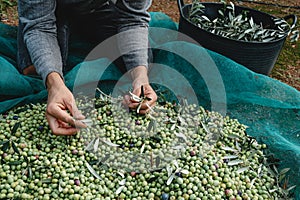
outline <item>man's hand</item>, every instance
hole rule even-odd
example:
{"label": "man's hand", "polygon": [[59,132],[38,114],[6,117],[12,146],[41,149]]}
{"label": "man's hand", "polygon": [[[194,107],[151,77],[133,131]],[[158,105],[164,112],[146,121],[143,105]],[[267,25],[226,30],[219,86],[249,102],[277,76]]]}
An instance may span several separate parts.
{"label": "man's hand", "polygon": [[[141,114],[145,114],[150,111],[151,108],[155,106],[155,103],[157,99],[157,95],[149,84],[145,84],[144,86],[143,84],[144,94],[145,99],[142,103],[140,107],[139,112]],[[125,102],[130,109],[136,109],[139,107],[140,103],[141,102],[136,101],[133,99],[128,95],[127,94],[124,98]],[[140,96],[141,94],[141,87],[137,88],[134,88],[132,93],[136,95],[136,96]]]}
{"label": "man's hand", "polygon": [[[87,126],[79,120],[81,120],[85,118],[80,112],[77,107],[73,95],[70,91],[65,85],[62,79],[58,73],[52,71],[47,77],[46,83],[48,91],[48,99],[47,106],[46,115],[48,122],[53,134],[58,135],[71,135],[75,134],[78,130],[78,128],[84,128]],[[67,112],[69,110],[70,114]]]}
{"label": "man's hand", "polygon": [[[144,97],[148,99],[148,100],[145,99],[142,104],[139,111],[140,114],[144,114],[148,112],[149,112],[150,108],[154,106],[155,106],[156,100],[157,100],[157,96],[155,92],[152,88],[149,83],[147,72],[147,68],[143,66],[138,66],[131,71],[131,75],[133,80],[132,86],[133,84],[133,89],[132,93],[139,97],[140,97],[141,93],[141,86],[143,86]],[[131,99],[129,95],[124,96],[124,101],[130,109],[137,109],[140,103],[139,102],[132,99]]]}

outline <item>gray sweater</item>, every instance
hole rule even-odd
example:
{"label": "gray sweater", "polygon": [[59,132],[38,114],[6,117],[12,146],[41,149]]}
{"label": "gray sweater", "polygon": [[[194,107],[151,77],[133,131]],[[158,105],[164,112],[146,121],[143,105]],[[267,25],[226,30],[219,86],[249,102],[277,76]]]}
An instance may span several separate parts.
{"label": "gray sweater", "polygon": [[[56,9],[60,6],[78,8],[73,12],[78,12],[78,14],[86,14],[93,13],[98,6],[101,13],[101,5],[107,3],[107,0],[36,0],[32,1],[24,0],[19,0],[18,8],[20,21],[23,25],[23,40],[34,66],[45,82],[47,75],[52,72],[58,72],[63,77],[62,69],[63,65],[60,47],[58,43],[56,21]],[[114,6],[116,12],[118,12],[116,21],[118,33],[129,33],[127,34],[120,34],[118,41],[118,45],[127,69],[128,70],[141,65],[148,67],[148,24],[150,19],[150,15],[147,11],[151,4],[151,0],[119,0],[108,2]]]}

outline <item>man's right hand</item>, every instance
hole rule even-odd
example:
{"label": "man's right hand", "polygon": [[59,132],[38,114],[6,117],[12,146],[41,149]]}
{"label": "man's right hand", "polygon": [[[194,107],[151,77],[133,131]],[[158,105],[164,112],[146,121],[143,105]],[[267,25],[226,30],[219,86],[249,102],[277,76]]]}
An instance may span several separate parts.
{"label": "man's right hand", "polygon": [[85,118],[77,108],[73,94],[70,91],[65,85],[64,82],[59,74],[55,72],[51,72],[47,77],[46,83],[48,91],[48,99],[46,113],[46,117],[53,134],[58,135],[72,135],[76,133],[79,128],[86,128],[86,126],[81,120]]}

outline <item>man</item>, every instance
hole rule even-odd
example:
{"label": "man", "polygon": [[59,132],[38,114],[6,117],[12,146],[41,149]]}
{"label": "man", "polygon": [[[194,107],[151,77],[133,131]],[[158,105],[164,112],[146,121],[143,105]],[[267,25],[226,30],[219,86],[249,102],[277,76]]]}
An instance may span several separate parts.
{"label": "man", "polygon": [[[84,117],[77,108],[73,95],[69,89],[65,86],[63,78],[63,71],[66,71],[66,61],[68,50],[68,39],[73,29],[81,33],[90,33],[97,43],[119,33],[126,33],[120,38],[117,37],[116,45],[120,51],[127,71],[129,72],[132,78],[133,93],[139,97],[142,84],[145,96],[151,99],[147,102],[150,106],[154,106],[157,97],[154,91],[149,84],[147,72],[148,72],[148,25],[150,17],[147,11],[151,4],[151,0],[40,0],[36,0],[32,1],[24,0],[19,0],[18,6],[19,16],[19,27],[18,38],[19,50],[18,57],[19,69],[24,75],[39,74],[43,79],[48,92],[48,99],[46,112],[46,116],[50,127],[53,133],[57,135],[71,135],[76,133],[78,128],[85,128],[85,124],[80,121]],[[125,96],[124,101],[128,107],[133,109],[137,107],[139,103],[132,100],[129,96]],[[140,113],[146,113],[150,108],[144,103],[141,108]],[[133,50],[128,52],[128,48]]]}

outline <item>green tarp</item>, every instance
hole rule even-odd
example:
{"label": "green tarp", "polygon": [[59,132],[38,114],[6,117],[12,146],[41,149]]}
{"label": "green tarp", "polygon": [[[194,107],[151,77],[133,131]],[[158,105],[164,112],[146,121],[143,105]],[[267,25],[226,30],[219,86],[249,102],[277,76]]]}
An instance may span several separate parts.
{"label": "green tarp", "polygon": [[[280,168],[291,168],[288,174],[291,185],[296,184],[296,199],[300,199],[300,92],[290,86],[266,76],[255,73],[225,57],[194,44],[177,40],[177,25],[168,17],[162,13],[151,13],[150,34],[150,42],[153,49],[153,65],[149,76],[154,87],[161,92],[166,88],[175,94],[165,95],[170,100],[175,97],[180,96],[207,108],[214,110],[238,119],[242,123],[248,126],[247,133],[262,142],[266,143],[276,158],[280,159]],[[22,76],[16,69],[16,27],[0,24],[0,114],[18,105],[41,101],[46,99],[47,93],[41,80],[36,77]],[[130,83],[114,65],[104,58],[92,61],[87,61],[82,64],[79,63],[84,60],[85,54],[91,50],[89,44],[74,39],[70,49],[69,66],[76,66],[65,75],[66,84],[75,93],[85,91],[86,87],[92,87],[88,84],[100,80],[102,84],[113,87],[119,79],[129,87]]]}

